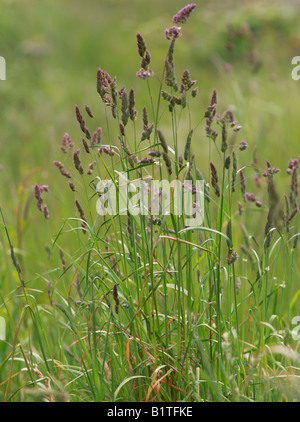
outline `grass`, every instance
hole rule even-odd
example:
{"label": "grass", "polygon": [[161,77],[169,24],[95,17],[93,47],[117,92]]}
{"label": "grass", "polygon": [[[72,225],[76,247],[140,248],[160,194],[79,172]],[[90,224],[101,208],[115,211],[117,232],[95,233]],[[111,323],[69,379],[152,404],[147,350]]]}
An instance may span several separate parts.
{"label": "grass", "polygon": [[[184,108],[184,94],[175,88],[172,70],[166,79],[165,59],[174,64],[163,30],[171,25],[171,18],[183,5],[181,1],[156,5],[150,12],[138,2],[92,2],[84,11],[79,1],[65,4],[27,1],[18,9],[14,2],[4,5],[6,13],[1,17],[9,42],[2,54],[10,65],[3,91],[2,141],[6,141],[3,158],[1,213],[2,218],[0,275],[1,283],[0,314],[6,320],[6,339],[0,342],[0,396],[3,401],[268,401],[299,401],[299,343],[293,335],[294,318],[299,312],[299,265],[296,165],[286,174],[290,158],[297,159],[297,83],[291,79],[291,60],[300,35],[290,29],[295,21],[292,8],[278,4],[270,15],[262,2],[234,7],[230,2],[217,11],[200,1],[188,22],[182,26],[182,37],[176,40],[174,57],[175,73],[180,88],[181,75],[187,66],[197,83],[187,90],[187,104]],[[204,224],[191,230],[187,227],[182,216],[121,215],[100,217],[96,211],[97,192],[94,186],[101,180],[112,180],[118,191],[123,183],[119,172],[125,173],[132,190],[137,179],[184,180],[205,178]],[[99,66],[107,72],[102,74],[108,83],[116,73],[118,91],[125,85],[127,94],[134,88],[135,104],[126,104],[126,95],[121,91],[115,113],[102,103],[96,89],[96,72]],[[154,70],[154,76],[145,80],[135,78],[141,60],[136,51],[136,32],[143,34],[151,54],[150,68]],[[49,185],[49,192],[43,191],[42,198],[49,208],[50,219],[45,220],[36,207],[32,187],[36,182]],[[64,155],[60,150],[61,140],[66,130],[81,151],[75,168],[73,150]],[[72,175],[76,191],[69,190],[68,181],[52,163],[59,160]],[[100,125],[102,129],[102,143],[93,145],[85,129],[93,133]],[[77,104],[86,123],[76,122],[73,105]],[[151,162],[143,161],[152,149],[162,154]],[[113,147],[114,155],[99,153],[98,147]],[[142,131],[153,125],[149,139],[141,140]],[[84,110],[86,103],[96,117],[90,118]],[[95,162],[93,174],[86,174],[89,163]],[[206,36],[213,23],[217,27],[212,37]],[[238,144],[245,139],[249,146],[244,152]],[[83,147],[81,137],[89,144],[89,154]],[[191,91],[197,85],[199,94],[194,98]],[[166,101],[161,94],[162,89],[171,97]],[[142,111],[144,105],[148,111],[148,123]],[[179,104],[168,103],[175,94]],[[14,32],[16,20],[20,21],[18,32]],[[34,3],[34,14],[26,9]],[[59,29],[53,34],[53,21]],[[113,87],[108,94],[113,101]]]}

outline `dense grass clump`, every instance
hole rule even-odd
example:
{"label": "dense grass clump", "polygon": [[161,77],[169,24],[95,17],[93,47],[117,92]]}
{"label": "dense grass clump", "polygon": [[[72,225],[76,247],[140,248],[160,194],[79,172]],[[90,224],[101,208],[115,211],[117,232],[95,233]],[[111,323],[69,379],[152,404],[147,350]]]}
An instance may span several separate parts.
{"label": "dense grass clump", "polygon": [[[74,214],[66,217],[52,238],[49,252],[51,267],[38,277],[43,287],[36,289],[33,280],[28,281],[23,273],[21,259],[13,246],[3,211],[1,217],[18,285],[9,294],[1,296],[2,305],[10,316],[10,300],[17,301],[20,308],[19,321],[10,320],[11,343],[7,342],[0,368],[2,400],[91,401],[299,401],[299,345],[295,317],[299,311],[298,262],[298,173],[299,157],[293,157],[281,171],[268,160],[262,168],[254,152],[250,163],[243,158],[251,144],[243,138],[243,122],[237,121],[234,110],[219,105],[220,91],[212,90],[208,104],[200,104],[197,82],[187,68],[177,75],[176,50],[178,43],[184,43],[185,27],[197,13],[196,4],[189,4],[173,16],[172,26],[162,32],[168,45],[162,67],[154,70],[148,42],[139,31],[136,36],[139,65],[136,70],[138,91],[144,90],[145,103],[138,109],[137,89],[118,85],[118,78],[99,67],[95,73],[95,87],[105,118],[100,122],[94,109],[88,105],[74,107],[74,118],[79,123],[76,141],[69,133],[63,133],[52,168],[61,176],[61,186],[35,184],[33,188],[37,209],[49,221],[52,217],[48,193],[64,189],[65,195],[72,198]],[[184,207],[180,213],[175,212],[177,204],[176,190],[178,186],[192,198],[192,213]],[[277,182],[286,171],[289,179],[284,196],[279,193]],[[117,212],[107,213],[112,206],[110,188],[115,188]],[[131,207],[123,208],[122,195],[126,190]],[[165,181],[172,187],[169,191],[162,185],[152,185],[153,180]],[[25,328],[29,334],[20,341],[19,330]],[[200,185],[203,200],[196,202]],[[143,188],[151,199],[139,195]],[[170,205],[170,213],[163,212]]]}

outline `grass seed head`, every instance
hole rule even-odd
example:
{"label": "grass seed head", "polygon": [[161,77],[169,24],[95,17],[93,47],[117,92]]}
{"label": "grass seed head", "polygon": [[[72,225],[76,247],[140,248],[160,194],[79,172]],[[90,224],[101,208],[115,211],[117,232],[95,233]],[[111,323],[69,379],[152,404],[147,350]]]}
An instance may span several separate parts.
{"label": "grass seed head", "polygon": [[132,121],[136,120],[137,116],[137,111],[135,109],[135,105],[134,90],[131,88],[129,92],[129,99],[128,108],[129,116]]}
{"label": "grass seed head", "polygon": [[193,127],[189,132],[187,138],[184,151],[184,159],[187,161],[189,158],[191,146],[191,142],[193,133]]}
{"label": "grass seed head", "polygon": [[242,169],[239,173],[240,177],[240,187],[244,202],[246,202],[246,183],[244,173]]}
{"label": "grass seed head", "polygon": [[92,112],[90,107],[87,105],[85,105],[85,110],[89,117],[93,118],[94,116]]}
{"label": "grass seed head", "polygon": [[168,146],[165,138],[161,131],[162,130],[157,129],[157,133],[159,138],[159,140],[164,152],[167,154],[168,152]]}
{"label": "grass seed head", "polygon": [[146,45],[145,41],[142,35],[138,32],[136,35],[137,40],[138,54],[143,58],[145,54],[147,48]]}
{"label": "grass seed head", "polygon": [[83,138],[82,137],[82,142],[85,150],[89,155],[90,152],[89,147],[85,139]]}
{"label": "grass seed head", "polygon": [[79,155],[80,153],[80,149],[76,149],[73,154],[73,159],[74,165],[78,172],[79,172],[82,176],[84,172],[83,169]]}
{"label": "grass seed head", "polygon": [[195,8],[196,6],[197,5],[193,3],[187,5],[183,8],[175,15],[173,17],[173,23],[177,24],[181,23],[184,24],[190,16],[190,15]]}
{"label": "grass seed head", "polygon": [[165,34],[167,39],[170,40],[173,38],[178,38],[182,35],[181,32],[181,27],[173,26],[165,30]]}
{"label": "grass seed head", "polygon": [[75,192],[76,190],[75,186],[73,182],[69,182],[69,186],[71,190],[71,191]]}
{"label": "grass seed head", "polygon": [[67,133],[65,133],[63,137],[61,146],[61,150],[63,153],[67,153],[68,151],[68,149],[72,149],[74,146],[74,144],[71,139],[69,134]]}
{"label": "grass seed head", "polygon": [[101,143],[102,133],[102,129],[100,126],[93,134],[91,142],[91,145],[99,145]]}
{"label": "grass seed head", "polygon": [[220,197],[220,188],[218,182],[218,173],[216,167],[213,162],[210,162],[211,174],[211,183],[213,188],[214,188],[216,196],[219,197]]}

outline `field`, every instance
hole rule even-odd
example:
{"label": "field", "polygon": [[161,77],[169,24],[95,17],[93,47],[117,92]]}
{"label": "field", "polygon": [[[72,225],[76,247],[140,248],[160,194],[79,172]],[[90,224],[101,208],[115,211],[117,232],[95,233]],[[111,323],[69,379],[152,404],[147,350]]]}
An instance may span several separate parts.
{"label": "field", "polygon": [[[298,402],[300,398],[300,318],[298,178],[300,126],[299,107],[300,81],[292,77],[292,58],[300,54],[299,1],[198,1],[172,20],[187,3],[175,0],[145,2],[140,0],[61,0],[4,0],[0,6],[0,54],[5,60],[6,80],[0,80],[0,190],[0,400],[7,402],[272,402]],[[202,181],[200,205],[193,200],[193,213],[188,223],[183,212],[163,213],[162,200],[175,204],[175,182],[196,197],[197,181]],[[108,180],[119,195],[122,187],[129,189],[135,212],[100,215],[99,204],[109,209]],[[146,205],[135,194],[144,186],[154,199]],[[160,186],[154,196],[151,180],[169,182],[169,193]]]}

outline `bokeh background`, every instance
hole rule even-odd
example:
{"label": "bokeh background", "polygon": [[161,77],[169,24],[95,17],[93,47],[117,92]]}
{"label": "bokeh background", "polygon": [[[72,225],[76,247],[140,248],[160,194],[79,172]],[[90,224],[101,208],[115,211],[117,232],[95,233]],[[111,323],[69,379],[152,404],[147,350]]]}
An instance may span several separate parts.
{"label": "bokeh background", "polygon": [[[0,193],[0,201],[14,246],[21,259],[29,279],[47,268],[47,245],[51,236],[57,233],[64,219],[74,214],[74,199],[51,162],[61,158],[59,150],[63,134],[68,131],[73,140],[80,143],[81,135],[74,113],[75,103],[82,109],[88,103],[96,116],[95,125],[105,126],[104,109],[96,91],[96,73],[98,66],[117,78],[118,87],[135,88],[137,108],[140,112],[144,104],[149,102],[147,89],[144,82],[136,78],[140,60],[136,48],[136,32],[140,31],[145,38],[152,57],[152,68],[156,74],[151,83],[157,88],[157,77],[161,75],[168,44],[163,30],[172,25],[172,16],[187,3],[177,0],[108,0],[21,0],[2,0],[0,6],[0,55],[6,59],[7,81],[0,81]],[[244,158],[250,162],[255,150],[258,161],[263,168],[267,159],[274,165],[282,169],[282,176],[278,181],[278,190],[287,191],[289,179],[285,172],[289,159],[299,156],[300,121],[299,116],[300,81],[291,79],[292,58],[300,54],[300,30],[299,23],[300,1],[251,0],[247,1],[212,0],[208,1],[196,0],[197,8],[183,30],[183,35],[176,44],[175,65],[179,75],[187,67],[200,89],[191,111],[194,123],[200,126],[213,89],[217,90],[221,109],[231,108],[243,129],[242,135],[249,145]],[[46,198],[51,217],[47,224],[36,208],[31,186],[36,183],[49,185],[50,191]],[[192,144],[198,155],[197,166],[207,169],[207,142],[204,131],[199,130]],[[1,232],[1,254],[8,258],[7,245]],[[6,265],[1,270],[0,279],[4,280]]]}

